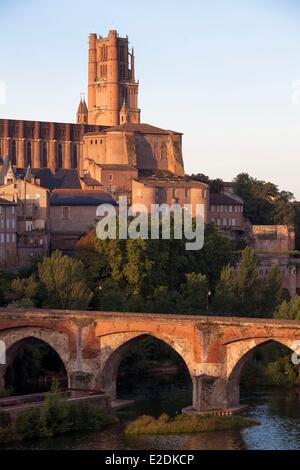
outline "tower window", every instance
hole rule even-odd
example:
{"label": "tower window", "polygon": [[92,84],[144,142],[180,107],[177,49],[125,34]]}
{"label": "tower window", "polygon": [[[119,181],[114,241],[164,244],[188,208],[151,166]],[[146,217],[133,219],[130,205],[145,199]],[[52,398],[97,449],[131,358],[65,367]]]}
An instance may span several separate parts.
{"label": "tower window", "polygon": [[45,143],[43,143],[42,154],[42,167],[46,168],[48,164],[47,146],[47,144]]}
{"label": "tower window", "polygon": [[75,143],[73,150],[73,168],[75,168],[75,170],[78,166],[78,155],[77,146]]}
{"label": "tower window", "polygon": [[121,61],[125,61],[125,47],[124,45],[120,45],[119,50],[120,59]]}
{"label": "tower window", "polygon": [[32,165],[32,145],[30,141],[29,141],[27,145],[27,151],[26,166],[30,165],[31,167]]}
{"label": "tower window", "polygon": [[104,44],[101,48],[101,61],[106,61],[107,59],[107,46],[105,45]]}
{"label": "tower window", "polygon": [[122,80],[126,79],[126,68],[125,64],[120,64],[120,79]]}
{"label": "tower window", "polygon": [[12,150],[11,161],[12,165],[16,165],[17,163],[17,157],[16,146],[16,142],[14,139],[12,142]]}
{"label": "tower window", "polygon": [[57,164],[58,168],[62,168],[63,166],[63,151],[62,144],[59,144],[58,149],[58,160]]}

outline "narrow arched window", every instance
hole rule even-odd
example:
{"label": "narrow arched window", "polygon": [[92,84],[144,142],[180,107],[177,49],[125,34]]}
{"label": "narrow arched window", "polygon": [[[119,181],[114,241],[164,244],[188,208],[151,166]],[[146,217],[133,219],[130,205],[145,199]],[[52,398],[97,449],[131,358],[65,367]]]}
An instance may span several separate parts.
{"label": "narrow arched window", "polygon": [[77,146],[78,145],[74,144],[73,151],[73,168],[77,169],[78,165],[78,153]]}
{"label": "narrow arched window", "polygon": [[12,165],[16,165],[17,163],[17,156],[16,141],[14,140],[13,139],[12,144],[11,159],[11,163]]}
{"label": "narrow arched window", "polygon": [[58,168],[63,168],[63,153],[62,144],[59,144],[58,149],[58,160],[57,164]]}
{"label": "narrow arched window", "polygon": [[30,140],[27,144],[27,151],[26,166],[32,166],[32,145]]}
{"label": "narrow arched window", "polygon": [[45,143],[43,143],[42,152],[42,167],[46,168],[48,165],[48,159],[47,144]]}

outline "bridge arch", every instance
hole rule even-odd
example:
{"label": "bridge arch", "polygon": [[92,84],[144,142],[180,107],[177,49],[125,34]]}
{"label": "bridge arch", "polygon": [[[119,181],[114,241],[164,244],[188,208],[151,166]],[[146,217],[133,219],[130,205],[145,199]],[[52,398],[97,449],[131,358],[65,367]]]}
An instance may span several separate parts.
{"label": "bridge arch", "polygon": [[68,385],[70,385],[70,352],[68,335],[46,328],[26,327],[16,327],[18,328],[7,329],[0,332],[0,339],[5,344],[6,354],[6,364],[1,366],[0,367],[0,387],[5,386],[5,381],[4,377],[7,366],[11,365],[22,346],[27,341],[34,339],[46,344],[55,352],[61,361],[67,373]]}
{"label": "bridge arch", "polygon": [[105,343],[102,338],[101,350],[102,364],[100,381],[102,389],[110,395],[112,399],[115,399],[117,395],[116,383],[118,370],[127,353],[139,343],[147,338],[152,338],[166,344],[178,354],[186,368],[192,380],[192,373],[189,361],[185,359],[184,355],[179,345],[175,345],[173,340],[169,338],[163,337],[149,333],[125,333],[119,334],[107,335]]}
{"label": "bridge arch", "polygon": [[275,343],[290,349],[292,355],[293,352],[299,353],[299,340],[297,349],[297,343],[293,340],[289,340],[285,338],[254,338],[233,343],[228,347],[229,351],[227,351],[227,407],[234,407],[239,406],[240,400],[240,381],[242,373],[245,367],[257,352],[265,345]]}

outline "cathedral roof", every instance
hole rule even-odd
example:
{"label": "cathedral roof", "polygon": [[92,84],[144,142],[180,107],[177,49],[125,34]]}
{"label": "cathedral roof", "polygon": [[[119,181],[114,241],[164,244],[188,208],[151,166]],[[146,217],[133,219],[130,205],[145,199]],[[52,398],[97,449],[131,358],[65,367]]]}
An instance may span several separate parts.
{"label": "cathedral roof", "polygon": [[105,133],[112,132],[135,132],[143,134],[152,134],[167,135],[171,133],[180,134],[180,133],[173,131],[163,129],[144,123],[137,124],[131,123],[126,123],[118,126],[112,127],[105,129]]}

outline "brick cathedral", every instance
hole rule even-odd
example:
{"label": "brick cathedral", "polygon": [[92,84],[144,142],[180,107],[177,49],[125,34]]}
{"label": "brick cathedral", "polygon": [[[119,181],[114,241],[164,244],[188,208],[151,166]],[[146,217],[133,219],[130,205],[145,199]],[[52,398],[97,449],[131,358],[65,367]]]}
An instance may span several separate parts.
{"label": "brick cathedral", "polygon": [[[270,247],[270,255],[262,259],[260,271],[264,273],[273,262],[273,251],[278,252],[278,243],[282,246],[283,256],[276,256],[283,276],[283,285],[293,296],[300,287],[300,275],[286,252],[294,250],[294,236],[287,227],[251,227],[243,214],[243,202],[234,192],[232,183],[226,184],[221,194],[210,193],[208,185],[185,176],[182,152],[182,134],[141,122],[141,112],[138,105],[139,83],[136,79],[134,50],[129,48],[128,38],[119,37],[116,31],[110,31],[107,38],[91,34],[89,38],[88,65],[88,105],[82,96],[79,104],[75,123],[46,122],[0,119],[0,269],[18,269],[29,266],[34,258],[39,258],[56,249],[72,255],[78,240],[94,226],[97,206],[108,203],[117,205],[119,196],[126,195],[130,202],[143,204],[149,211],[151,204],[191,204],[204,203],[204,221],[213,223],[223,232],[232,236],[239,236],[249,232],[256,245],[270,239],[270,232],[275,245]],[[267,248],[263,245],[264,254]]]}
{"label": "brick cathedral", "polygon": [[107,39],[92,33],[89,37],[88,66],[88,105],[82,95],[77,111],[76,123],[47,122],[0,119],[0,269],[19,269],[31,265],[33,259],[45,256],[52,250],[58,249],[67,254],[73,254],[77,241],[95,225],[97,206],[108,203],[117,206],[119,197],[126,195],[131,203],[140,203],[149,210],[152,204],[189,204],[204,203],[207,220],[209,190],[207,184],[185,177],[182,153],[182,134],[141,122],[141,114],[138,104],[139,83],[136,79],[134,50],[129,48],[129,39],[120,37],[116,31],[110,31]]}
{"label": "brick cathedral", "polygon": [[0,129],[1,185],[6,183],[8,174],[23,179],[29,167],[32,176],[43,186],[51,190],[58,188],[100,190],[107,191],[116,199],[122,194],[128,195],[131,201],[148,205],[152,203],[173,203],[205,202],[207,193],[205,185],[185,177],[182,154],[182,134],[140,122],[141,113],[138,104],[139,83],[136,79],[134,50],[129,48],[128,37],[121,38],[116,31],[110,31],[107,38],[93,34],[89,35],[88,68],[88,105],[82,96],[78,109],[76,123],[46,122],[0,119]]}

